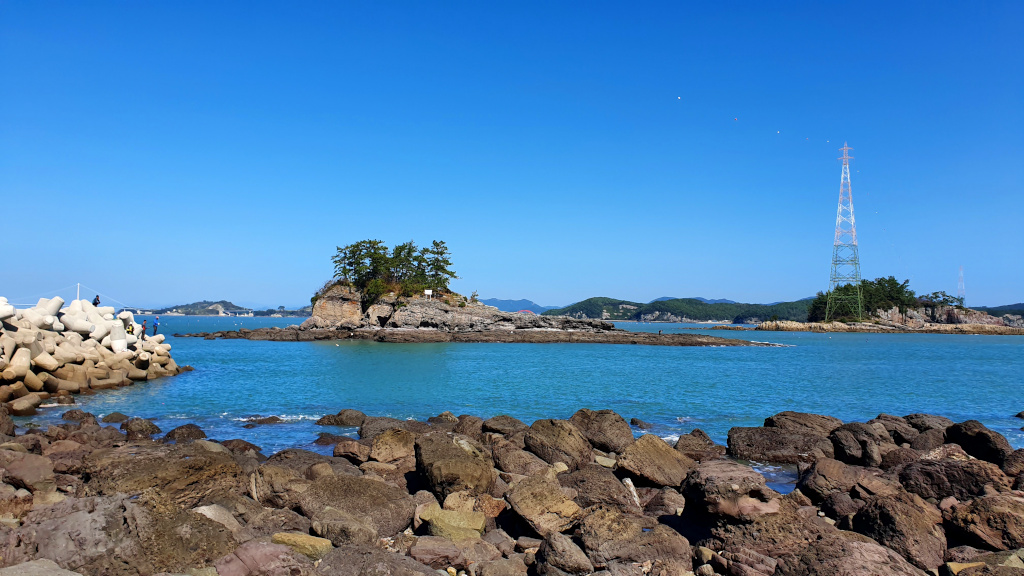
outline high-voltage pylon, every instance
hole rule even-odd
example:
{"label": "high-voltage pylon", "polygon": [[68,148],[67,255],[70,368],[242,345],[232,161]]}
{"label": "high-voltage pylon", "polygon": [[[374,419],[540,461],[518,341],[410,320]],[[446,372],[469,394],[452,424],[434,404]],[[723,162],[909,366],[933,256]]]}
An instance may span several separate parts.
{"label": "high-voltage pylon", "polygon": [[861,320],[862,312],[861,278],[858,246],[849,169],[849,163],[852,158],[849,154],[851,149],[845,142],[842,150],[842,171],[840,191],[837,213],[829,289],[825,317],[826,322],[839,317],[855,317]]}
{"label": "high-voltage pylon", "polygon": [[957,297],[960,301],[960,306],[965,306],[965,288],[963,270],[962,264],[959,269],[959,276],[957,293]]}

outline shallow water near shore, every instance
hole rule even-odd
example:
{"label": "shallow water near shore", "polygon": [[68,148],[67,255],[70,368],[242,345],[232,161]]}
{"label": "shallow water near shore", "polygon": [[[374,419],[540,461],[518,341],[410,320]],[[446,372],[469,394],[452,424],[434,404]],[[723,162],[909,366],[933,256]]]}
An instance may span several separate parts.
{"label": "shallow water near shore", "polygon": [[[164,432],[188,422],[196,423],[213,439],[243,438],[262,447],[267,455],[287,447],[328,450],[310,445],[321,432],[355,435],[355,429],[314,426],[318,417],[352,407],[370,415],[423,419],[443,411],[487,417],[505,413],[529,423],[538,418],[569,418],[578,408],[613,409],[628,419],[636,417],[654,424],[652,432],[669,440],[698,427],[724,445],[729,427],[761,425],[765,417],[785,409],[833,415],[847,421],[866,421],[883,412],[900,415],[925,411],[958,420],[975,419],[1004,434],[1015,448],[1024,446],[1024,421],[1012,416],[1024,409],[1024,337],[909,334],[833,334],[712,331],[704,325],[622,323],[619,327],[639,331],[692,332],[785,344],[782,348],[734,347],[719,348],[573,344],[384,344],[361,341],[321,342],[275,342],[167,337],[177,363],[196,367],[194,372],[77,399],[77,408],[101,415],[116,411],[153,419]],[[163,317],[160,331],[167,334],[291,325],[303,319]],[[68,407],[43,408],[37,416],[15,419],[20,425],[54,423]],[[243,428],[247,416],[280,416],[286,423]]]}

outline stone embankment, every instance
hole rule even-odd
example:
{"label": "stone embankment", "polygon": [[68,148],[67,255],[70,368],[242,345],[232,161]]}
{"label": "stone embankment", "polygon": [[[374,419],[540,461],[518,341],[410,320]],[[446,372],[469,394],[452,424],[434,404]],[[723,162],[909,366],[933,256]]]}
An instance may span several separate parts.
{"label": "stone embankment", "polygon": [[[1005,438],[974,421],[958,423],[933,415],[881,416],[867,423],[845,423],[827,416],[785,412],[767,418],[762,427],[731,429],[727,447],[716,445],[699,428],[671,443],[633,427],[615,412],[581,409],[568,420],[542,419],[529,425],[505,414],[487,419],[445,412],[424,422],[375,417],[348,408],[317,422],[332,429],[316,442],[333,445],[331,456],[293,448],[265,457],[258,446],[242,440],[211,441],[192,423],[164,432],[155,423],[114,413],[101,419],[75,409],[63,415],[66,424],[17,434],[9,417],[0,409],[0,567],[0,574],[86,575],[318,576],[466,574],[484,576],[576,575],[891,576],[1024,574],[1024,450],[1012,450]],[[800,465],[797,489],[785,496],[768,487],[764,477],[734,458]]]}
{"label": "stone embankment", "polygon": [[17,309],[0,296],[0,400],[10,414],[20,416],[31,415],[45,400],[63,404],[74,403],[73,395],[118,387],[179,373],[189,368],[180,368],[170,356],[171,345],[164,342],[164,335],[151,336],[140,342],[141,327],[135,323],[132,313],[125,311],[115,317],[113,307],[96,307],[86,300],[74,300],[65,308],[62,298],[40,299],[35,307]]}
{"label": "stone embankment", "polygon": [[434,342],[569,343],[637,344],[675,346],[768,346],[769,344],[691,334],[664,335],[632,332],[615,328],[613,324],[600,320],[542,316],[532,314],[503,312],[492,307],[464,300],[457,305],[441,299],[430,300],[422,298],[402,299],[386,297],[363,310],[361,294],[347,286],[335,285],[319,296],[313,307],[313,315],[299,326],[174,335],[191,337],[285,341],[340,340],[346,339],[401,343]]}
{"label": "stone embankment", "polygon": [[[877,323],[861,322],[846,323],[838,322],[823,323],[813,322],[808,323],[789,321],[765,321],[752,330],[767,331],[837,332],[876,333],[915,333],[948,334],[1003,335],[1024,335],[1024,327],[990,324],[964,324],[924,323],[919,326],[895,323],[881,322]],[[751,329],[734,327],[716,327],[713,329]]]}

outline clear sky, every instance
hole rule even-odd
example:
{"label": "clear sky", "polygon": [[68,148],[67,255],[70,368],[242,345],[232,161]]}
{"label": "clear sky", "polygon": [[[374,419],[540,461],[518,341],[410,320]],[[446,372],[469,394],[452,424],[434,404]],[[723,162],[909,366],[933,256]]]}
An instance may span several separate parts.
{"label": "clear sky", "polygon": [[598,295],[645,301],[662,296],[700,296],[758,303],[797,299],[827,288],[840,175],[837,149],[847,140],[853,149],[852,183],[864,277],[895,275],[919,292],[956,291],[958,268],[963,264],[969,305],[996,305],[1024,301],[1024,245],[1021,195],[1024,167],[1024,2],[1000,2],[755,2],[45,2],[0,0],[0,203],[4,252],[0,296],[33,298],[78,282],[131,305],[166,305],[213,298],[257,307],[302,305],[331,274],[334,248],[361,239],[447,241],[453,253],[459,292],[561,305]]}

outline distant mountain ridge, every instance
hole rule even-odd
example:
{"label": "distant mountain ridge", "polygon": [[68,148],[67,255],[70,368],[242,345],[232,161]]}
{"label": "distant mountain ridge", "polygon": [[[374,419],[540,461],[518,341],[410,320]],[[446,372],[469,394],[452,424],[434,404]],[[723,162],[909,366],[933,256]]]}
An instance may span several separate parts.
{"label": "distant mountain ridge", "polygon": [[537,314],[541,314],[545,311],[560,308],[556,306],[541,306],[527,299],[513,300],[491,298],[489,299],[481,299],[480,302],[486,305],[495,307],[502,311],[509,312],[517,312],[523,310],[529,310]]}
{"label": "distant mountain ridge", "polygon": [[683,300],[687,299],[692,300],[696,300],[710,304],[735,304],[738,302],[726,299],[708,299],[701,297],[661,297],[653,300],[650,303],[672,300]]}
{"label": "distant mountain ridge", "polygon": [[700,322],[715,321],[738,323],[757,323],[768,319],[807,321],[809,303],[805,301],[787,302],[770,305],[727,302],[711,303],[702,299],[659,299],[646,304],[604,297],[595,297],[562,308],[545,311],[544,315],[564,315],[582,318],[590,318],[610,320],[628,320],[648,322],[656,321],[675,322],[696,321]]}

